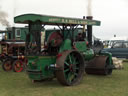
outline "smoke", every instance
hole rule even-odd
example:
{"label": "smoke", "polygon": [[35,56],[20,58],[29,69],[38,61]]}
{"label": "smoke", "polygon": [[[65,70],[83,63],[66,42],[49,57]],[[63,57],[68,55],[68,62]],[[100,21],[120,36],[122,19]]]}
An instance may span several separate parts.
{"label": "smoke", "polygon": [[10,27],[10,25],[7,19],[8,15],[8,14],[1,10],[1,7],[0,9],[0,22],[3,26]]}
{"label": "smoke", "polygon": [[[16,10],[17,4],[18,6],[17,0],[13,0],[13,8],[14,6],[13,11],[13,16],[14,18],[16,14]],[[15,27],[15,23],[13,21],[13,27]]]}
{"label": "smoke", "polygon": [[88,16],[92,16],[92,0],[88,0],[87,10],[87,14]]}

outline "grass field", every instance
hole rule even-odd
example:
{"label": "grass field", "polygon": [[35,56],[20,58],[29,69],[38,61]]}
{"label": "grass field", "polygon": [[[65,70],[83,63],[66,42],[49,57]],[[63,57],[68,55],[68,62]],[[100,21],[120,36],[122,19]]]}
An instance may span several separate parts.
{"label": "grass field", "polygon": [[108,76],[94,76],[85,74],[85,75],[82,81],[79,85],[75,86],[71,86],[69,87],[60,85],[56,79],[52,81],[34,83],[34,84],[30,81],[25,72],[18,73],[10,72],[5,72],[0,68],[0,96],[128,96],[128,63],[125,62],[124,65],[124,69],[122,70],[114,70],[112,75]]}

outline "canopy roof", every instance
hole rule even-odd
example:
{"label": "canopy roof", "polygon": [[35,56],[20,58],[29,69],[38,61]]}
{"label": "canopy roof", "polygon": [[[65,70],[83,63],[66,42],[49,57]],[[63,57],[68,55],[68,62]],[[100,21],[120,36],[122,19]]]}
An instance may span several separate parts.
{"label": "canopy roof", "polygon": [[36,22],[34,21],[39,21],[43,24],[50,25],[57,25],[55,24],[62,25],[93,25],[100,26],[100,21],[94,20],[81,19],[77,18],[71,18],[65,17],[51,16],[47,15],[33,14],[24,14],[22,15],[21,15],[14,17],[14,22],[17,23],[27,24],[30,22],[28,21]]}

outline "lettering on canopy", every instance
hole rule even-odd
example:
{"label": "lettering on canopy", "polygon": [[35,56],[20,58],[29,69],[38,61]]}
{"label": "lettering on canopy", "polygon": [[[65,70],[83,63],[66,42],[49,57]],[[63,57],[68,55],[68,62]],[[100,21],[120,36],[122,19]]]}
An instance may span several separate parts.
{"label": "lettering on canopy", "polygon": [[63,23],[76,24],[85,24],[83,25],[90,24],[88,25],[96,24],[96,22],[92,21],[88,21],[80,20],[68,19],[54,18],[49,18],[49,20],[47,21],[52,22]]}

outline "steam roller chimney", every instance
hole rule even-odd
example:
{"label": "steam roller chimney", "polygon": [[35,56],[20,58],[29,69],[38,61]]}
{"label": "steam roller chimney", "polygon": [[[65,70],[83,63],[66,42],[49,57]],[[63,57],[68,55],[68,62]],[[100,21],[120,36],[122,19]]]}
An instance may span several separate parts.
{"label": "steam roller chimney", "polygon": [[[89,47],[92,47],[92,25],[87,25],[87,38],[89,43]],[[87,16],[86,19],[91,20],[94,18],[91,16]]]}

